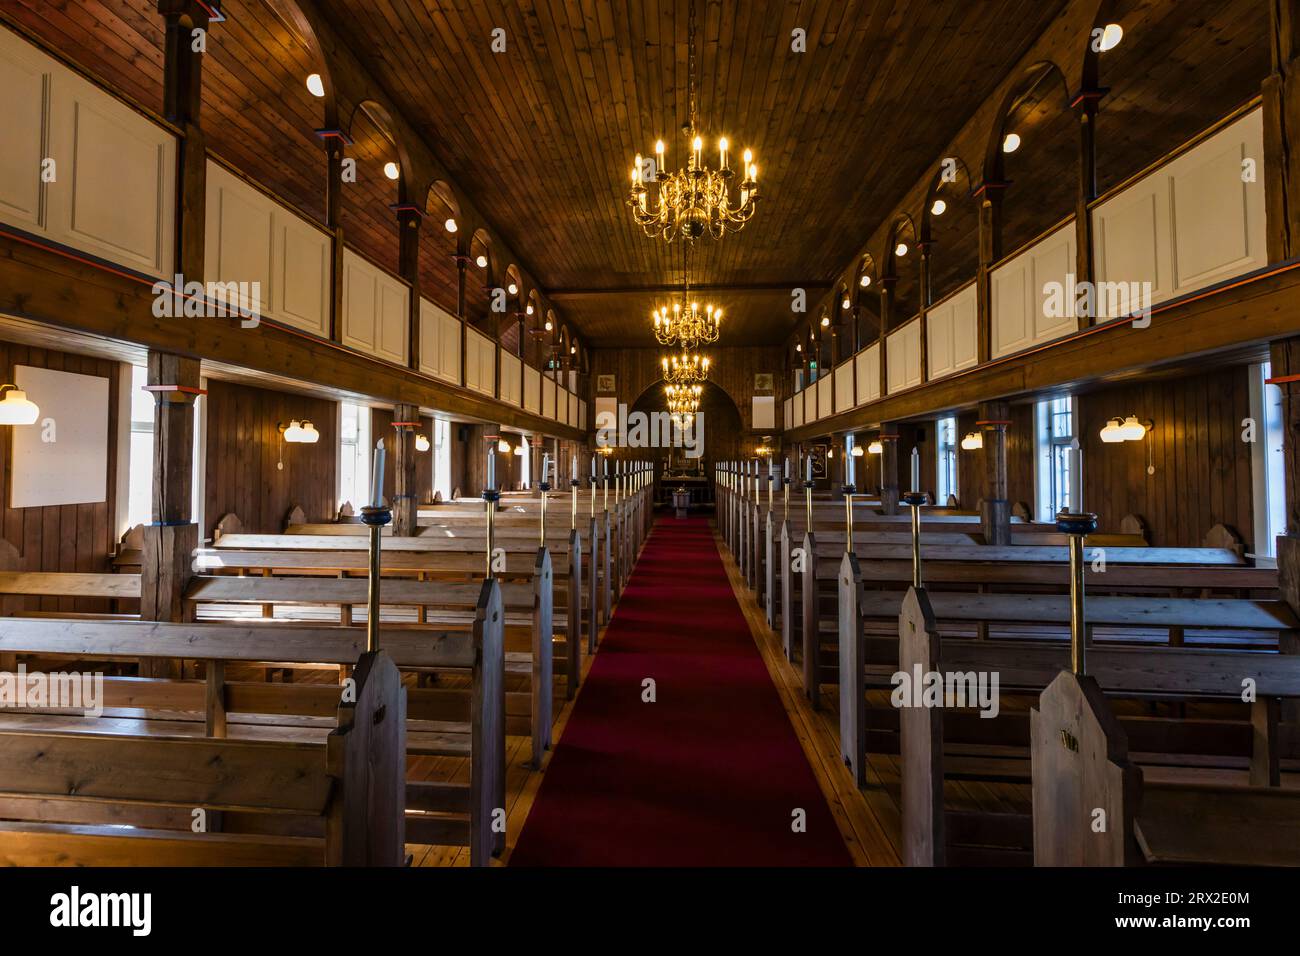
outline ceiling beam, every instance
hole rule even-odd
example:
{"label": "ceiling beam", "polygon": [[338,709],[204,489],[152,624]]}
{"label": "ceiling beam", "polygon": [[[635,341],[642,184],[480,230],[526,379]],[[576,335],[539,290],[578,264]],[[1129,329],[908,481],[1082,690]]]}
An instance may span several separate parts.
{"label": "ceiling beam", "polygon": [[[693,284],[690,289],[701,294],[714,293],[732,293],[736,294],[786,292],[797,288],[823,290],[831,288],[834,283],[823,281],[791,280],[786,282],[755,283],[749,284]],[[682,291],[681,283],[598,288],[546,289],[547,297],[556,300],[615,295],[669,294]]]}

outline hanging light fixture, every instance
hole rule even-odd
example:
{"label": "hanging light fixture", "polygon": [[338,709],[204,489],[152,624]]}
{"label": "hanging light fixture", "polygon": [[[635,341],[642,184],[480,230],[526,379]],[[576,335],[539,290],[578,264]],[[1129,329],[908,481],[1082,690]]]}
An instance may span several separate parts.
{"label": "hanging light fixture", "polygon": [[0,402],[0,425],[29,425],[34,424],[39,414],[39,407],[28,399],[24,391],[11,384],[0,385],[0,391],[5,393],[3,398]]}
{"label": "hanging light fixture", "polygon": [[979,450],[983,448],[983,437],[981,432],[977,431],[973,431],[966,434],[960,443],[963,450]]}
{"label": "hanging light fixture", "polygon": [[1121,423],[1120,428],[1122,435],[1124,441],[1140,441],[1146,435],[1147,427],[1133,415],[1130,415]]}
{"label": "hanging light fixture", "polygon": [[655,175],[647,179],[642,155],[636,155],[631,173],[631,189],[626,203],[632,208],[634,220],[648,237],[670,241],[679,237],[693,240],[707,234],[715,239],[739,230],[752,218],[758,197],[757,170],[751,150],[744,150],[738,197],[733,206],[730,184],[737,172],[730,167],[729,142],[724,136],[719,141],[719,164],[717,169],[707,166],[703,157],[704,140],[697,132],[696,72],[696,0],[690,0],[688,20],[688,122],[683,130],[692,145],[686,168],[669,173],[665,164],[665,148],[662,139],[655,144]]}
{"label": "hanging light fixture", "polygon": [[666,356],[662,358],[661,364],[665,381],[670,384],[685,385],[706,381],[712,360],[697,353],[682,352],[681,356]]}
{"label": "hanging light fixture", "polygon": [[662,305],[651,311],[655,335],[660,344],[679,347],[686,351],[717,342],[720,335],[720,321],[722,317],[722,309],[711,304],[700,305],[690,294],[689,245],[683,247],[683,290],[680,298],[669,305]]}

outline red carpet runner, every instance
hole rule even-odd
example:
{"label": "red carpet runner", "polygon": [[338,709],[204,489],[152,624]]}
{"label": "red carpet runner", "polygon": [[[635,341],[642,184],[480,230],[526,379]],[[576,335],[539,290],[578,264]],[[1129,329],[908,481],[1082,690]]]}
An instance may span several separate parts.
{"label": "red carpet runner", "polygon": [[[666,518],[655,526],[625,591],[546,773],[509,864],[518,866],[850,865],[850,858],[743,617],[706,520]],[[656,681],[656,703],[642,702],[644,679]],[[806,832],[792,832],[796,808],[806,812]]]}

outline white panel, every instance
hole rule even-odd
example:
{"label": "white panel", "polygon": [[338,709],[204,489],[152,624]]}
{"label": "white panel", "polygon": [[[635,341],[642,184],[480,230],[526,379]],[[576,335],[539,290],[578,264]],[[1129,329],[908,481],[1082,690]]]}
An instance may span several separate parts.
{"label": "white panel", "polygon": [[[1171,211],[1174,227],[1174,280],[1176,296],[1267,265],[1264,200],[1263,139],[1262,111],[1257,109],[1167,166],[1163,172],[1169,182]],[[1243,164],[1248,158],[1256,161],[1255,182],[1243,182]]]}
{"label": "white panel", "polygon": [[881,397],[879,344],[873,344],[855,356],[855,369],[858,405],[877,400]]}
{"label": "white panel", "polygon": [[466,328],[466,387],[490,396],[495,393],[496,379],[496,344],[477,330]]}
{"label": "white panel", "polygon": [[323,337],[329,334],[331,251],[330,237],[326,233],[287,211],[278,208],[274,220],[276,225],[275,242],[273,249],[275,267],[270,299],[272,307],[271,317],[286,324]]}
{"label": "white panel", "polygon": [[932,380],[951,373],[955,364],[953,355],[954,343],[954,314],[953,303],[950,299],[930,309],[927,315],[927,351],[928,377]]}
{"label": "white panel", "polygon": [[47,231],[50,238],[159,278],[170,278],[173,272],[177,145],[173,135],[60,65],[52,80],[49,150],[57,164],[58,182],[49,185]]}
{"label": "white panel", "polygon": [[[15,382],[40,408],[38,420],[33,426],[12,427],[12,465],[10,481],[10,508],[21,508],[105,502],[107,498],[109,379],[27,366],[15,366]],[[53,428],[54,441],[49,441],[48,428]]]}
{"label": "white panel", "polygon": [[499,357],[500,367],[500,392],[499,396],[502,401],[515,405],[522,405],[522,364],[519,357],[502,350]]}
{"label": "white panel", "polygon": [[556,388],[554,380],[547,376],[542,379],[542,409],[541,414],[545,418],[554,420],[556,407],[555,396]]}
{"label": "white panel", "polygon": [[1031,273],[1032,279],[1029,313],[1033,318],[1033,345],[1048,341],[1078,330],[1074,300],[1068,296],[1056,295],[1055,300],[1063,306],[1055,309],[1056,314],[1049,314],[1049,287],[1056,286],[1063,290],[1071,288],[1076,265],[1075,232],[1072,223],[1048,237],[1029,251],[1032,261]]}
{"label": "white panel", "polygon": [[569,424],[568,413],[570,395],[567,390],[561,387],[557,389],[556,396],[556,421],[562,424]]}
{"label": "white panel", "polygon": [[1169,298],[1172,294],[1171,230],[1169,226],[1167,190],[1161,188],[1162,176],[1154,175],[1138,183],[1093,210],[1096,271],[1098,284],[1096,310],[1099,318],[1108,319],[1130,314],[1138,308],[1137,297],[1131,294],[1130,283],[1151,282],[1153,302]]}
{"label": "white panel", "polygon": [[410,289],[403,283],[381,272],[379,279],[379,341],[376,356],[406,366],[408,359],[409,303]]}
{"label": "white panel", "polygon": [[921,384],[920,345],[920,320],[915,320],[889,334],[886,344],[886,360],[888,368],[888,391],[892,393]]}
{"label": "white panel", "polygon": [[47,134],[48,85],[56,65],[54,61],[8,30],[0,28],[0,115],[5,119],[0,125],[0,220],[34,231],[42,229],[41,204],[42,197],[41,166]]}
{"label": "white panel", "polygon": [[420,369],[424,373],[452,383],[460,384],[461,322],[428,300],[421,298]]}
{"label": "white panel", "polygon": [[582,427],[579,411],[580,402],[576,394],[570,393],[569,398],[569,413],[568,420],[569,424],[578,427]]}
{"label": "white panel", "polygon": [[343,287],[342,291],[343,315],[341,340],[344,345],[374,355],[377,341],[378,270],[351,250],[345,249],[343,255]]}
{"label": "white panel", "polygon": [[952,299],[953,317],[952,329],[953,339],[953,370],[960,370],[975,366],[978,361],[978,305],[975,285],[973,283],[969,288]]}
{"label": "white panel", "polygon": [[794,426],[793,415],[793,407],[794,403],[792,398],[787,398],[783,403],[782,407],[783,417],[782,428],[790,428]]}
{"label": "white panel", "polygon": [[618,427],[618,404],[616,396],[596,396],[596,406],[595,429],[600,430],[607,430],[611,445],[617,440],[616,431]]}
{"label": "white panel", "polygon": [[752,429],[772,429],[776,428],[775,415],[775,396],[752,396]]}
{"label": "white panel", "polygon": [[578,427],[585,430],[587,427],[587,411],[588,403],[584,400],[578,400]]}
{"label": "white panel", "polygon": [[803,399],[801,394],[797,394],[788,400],[788,404],[787,419],[788,423],[786,427],[792,428],[800,426],[804,423],[804,417],[803,413],[804,407]]}
{"label": "white panel", "polygon": [[538,370],[525,364],[524,371],[524,406],[525,410],[534,414],[541,414],[541,398],[540,391],[542,378]]}
{"label": "white panel", "polygon": [[839,413],[851,410],[854,405],[854,370],[853,359],[850,358],[837,367],[834,380],[835,384],[835,412]]}
{"label": "white panel", "polygon": [[816,386],[814,382],[804,389],[802,393],[804,404],[804,421],[807,423],[815,422],[818,418]]}
{"label": "white panel", "polygon": [[817,406],[819,418],[824,418],[833,414],[833,372],[828,375],[824,375],[817,381]]}
{"label": "white panel", "polygon": [[[992,350],[994,357],[1005,355],[1057,338],[1077,329],[1073,298],[1067,292],[1073,289],[1073,273],[1075,266],[1074,226],[1072,220],[992,273]],[[1060,289],[1055,301],[1059,304],[1059,315],[1048,315],[1049,287],[1050,283],[1059,283]]]}

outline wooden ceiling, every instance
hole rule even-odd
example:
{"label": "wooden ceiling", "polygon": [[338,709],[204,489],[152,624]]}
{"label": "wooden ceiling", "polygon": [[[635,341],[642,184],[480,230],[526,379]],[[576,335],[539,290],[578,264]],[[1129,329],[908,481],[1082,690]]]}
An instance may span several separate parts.
{"label": "wooden ceiling", "polygon": [[[617,290],[658,286],[678,279],[678,251],[639,234],[623,204],[633,155],[665,138],[670,160],[683,155],[680,127],[687,115],[687,0],[488,0],[437,4],[384,0],[319,0],[318,5],[431,142],[454,179],[475,201],[586,337],[597,345],[647,343],[650,298]],[[730,287],[793,287],[828,281],[1054,15],[1060,0],[930,0],[751,0],[735,2],[696,0],[699,20],[699,120],[708,142],[727,134],[735,149],[754,148],[765,200],[744,232],[701,244],[694,282]],[[729,327],[737,342],[779,342],[795,322],[786,293],[739,294]],[[807,53],[791,52],[791,32],[799,26],[807,31]],[[491,30],[506,30],[506,53],[490,52]],[[566,290],[612,290],[608,296],[565,296]]]}
{"label": "wooden ceiling", "polygon": [[[632,156],[665,138],[671,159],[684,155],[679,128],[687,113],[686,0],[224,0],[226,22],[213,28],[204,74],[204,124],[210,150],[319,222],[323,217],[322,105],[304,87],[314,59],[288,10],[294,2],[316,5],[432,147],[463,195],[471,199],[587,342],[599,346],[652,344],[648,312],[681,277],[679,248],[640,235],[623,204]],[[691,278],[727,311],[722,344],[780,344],[797,324],[817,317],[791,313],[790,289],[807,288],[810,311],[911,187],[926,176],[949,141],[1063,7],[1062,0],[697,0],[699,21],[699,121],[709,143],[726,133],[736,149],[754,148],[764,197],[754,221],[741,233],[699,243]],[[1135,172],[1258,91],[1268,63],[1266,5],[1257,1],[1115,0],[1113,14],[1125,27],[1125,43],[1102,59],[1100,82],[1110,89],[1099,118],[1099,185],[1103,190]],[[147,109],[161,108],[162,30],[155,0],[0,0],[0,11]],[[1035,235],[1073,208],[1076,132],[1055,95],[1022,101],[1024,145],[1009,165],[1005,250]],[[388,268],[396,266],[395,186],[377,171],[398,153],[376,120],[360,115],[352,124],[362,188],[343,192],[343,220],[349,245]],[[950,218],[935,234],[934,291],[940,296],[974,275],[975,218],[952,196]],[[420,257],[422,290],[449,311],[456,308],[455,241],[432,215]],[[807,30],[807,53],[791,52],[791,32]],[[490,51],[495,28],[505,30],[506,52]]]}

